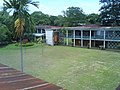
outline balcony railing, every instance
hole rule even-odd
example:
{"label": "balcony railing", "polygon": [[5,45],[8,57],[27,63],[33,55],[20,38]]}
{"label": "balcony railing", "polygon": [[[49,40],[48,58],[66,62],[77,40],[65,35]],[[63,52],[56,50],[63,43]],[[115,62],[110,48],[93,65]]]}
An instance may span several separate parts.
{"label": "balcony railing", "polygon": [[120,40],[120,37],[107,37],[104,39],[116,40]]}
{"label": "balcony railing", "polygon": [[[120,37],[110,37],[106,36],[105,39],[114,40],[120,40]],[[104,39],[104,36],[91,36],[91,39]],[[83,36],[82,38],[85,39],[90,39],[90,36]],[[75,36],[76,39],[81,39],[81,37],[82,36]],[[70,36],[64,38],[74,38],[74,36],[72,35]]]}
{"label": "balcony railing", "polygon": [[95,39],[104,39],[104,36],[93,36],[90,38]]}

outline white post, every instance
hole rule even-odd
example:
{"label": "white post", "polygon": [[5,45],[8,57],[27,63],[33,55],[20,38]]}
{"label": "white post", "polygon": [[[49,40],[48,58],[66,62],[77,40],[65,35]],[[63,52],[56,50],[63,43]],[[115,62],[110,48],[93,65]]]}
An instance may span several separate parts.
{"label": "white post", "polygon": [[68,45],[68,30],[66,30],[66,45]]}
{"label": "white post", "polygon": [[81,47],[83,47],[83,30],[81,30]]}
{"label": "white post", "polygon": [[105,49],[105,35],[106,33],[104,29],[104,41],[103,46]]}
{"label": "white post", "polygon": [[[95,41],[95,40],[94,41],[94,48],[96,44]],[[94,39],[95,39],[95,30],[94,32]]]}
{"label": "white post", "polygon": [[73,44],[75,47],[75,30],[73,30],[73,36],[74,40]]}
{"label": "white post", "polygon": [[42,34],[42,30],[41,28],[41,32]]}
{"label": "white post", "polygon": [[38,30],[37,28],[37,32],[38,34]]}
{"label": "white post", "polygon": [[89,48],[91,48],[91,29],[90,31],[90,39],[89,44]]}

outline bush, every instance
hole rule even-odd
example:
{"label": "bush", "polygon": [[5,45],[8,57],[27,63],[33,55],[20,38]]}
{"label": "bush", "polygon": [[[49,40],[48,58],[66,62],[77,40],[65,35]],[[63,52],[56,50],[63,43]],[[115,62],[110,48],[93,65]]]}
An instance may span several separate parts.
{"label": "bush", "polygon": [[[22,46],[25,47],[33,46],[35,44],[33,43],[28,43],[24,44],[23,42]],[[20,46],[20,43],[16,43],[15,46]]]}
{"label": "bush", "polygon": [[116,47],[119,49],[120,49],[120,44]]}
{"label": "bush", "polygon": [[11,33],[7,27],[6,25],[2,24],[0,24],[0,42],[4,42],[3,43],[7,41],[11,41]]}
{"label": "bush", "polygon": [[8,45],[8,42],[6,41],[2,42],[0,42],[0,47],[2,47]]}

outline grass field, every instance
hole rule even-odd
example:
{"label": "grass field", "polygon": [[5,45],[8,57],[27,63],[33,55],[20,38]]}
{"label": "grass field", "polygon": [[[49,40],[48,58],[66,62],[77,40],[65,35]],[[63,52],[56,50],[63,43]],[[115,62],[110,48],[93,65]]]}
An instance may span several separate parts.
{"label": "grass field", "polygon": [[[57,46],[51,47],[53,46],[44,46],[43,55],[42,54],[42,50],[41,46],[37,45],[33,46],[35,47],[31,47],[23,48],[24,58],[24,72],[25,72],[39,78],[49,82],[53,83],[62,87],[68,90],[115,90],[115,89],[120,83],[120,52],[115,52],[102,50],[98,50],[81,48],[73,47]],[[19,48],[14,46],[15,45],[9,45],[9,46],[2,48],[0,48],[0,63],[6,64],[19,70],[20,54]]]}

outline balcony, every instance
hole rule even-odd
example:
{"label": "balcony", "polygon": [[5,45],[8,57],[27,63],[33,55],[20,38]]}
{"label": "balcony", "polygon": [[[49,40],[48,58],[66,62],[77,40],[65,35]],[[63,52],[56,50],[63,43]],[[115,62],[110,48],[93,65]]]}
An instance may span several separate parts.
{"label": "balcony", "polygon": [[106,39],[113,40],[120,40],[120,37],[111,37],[107,36]]}
{"label": "balcony", "polygon": [[[99,40],[97,39],[102,40],[104,39],[104,36],[91,36],[91,39],[95,40]],[[110,37],[106,36],[105,39],[112,40],[119,40],[120,42],[120,37]],[[90,36],[83,36],[82,39],[84,39],[89,40],[90,38]],[[71,35],[67,37],[64,38],[69,38],[73,39],[74,37],[73,35]],[[75,35],[75,39],[81,39],[81,36],[76,36]]]}

